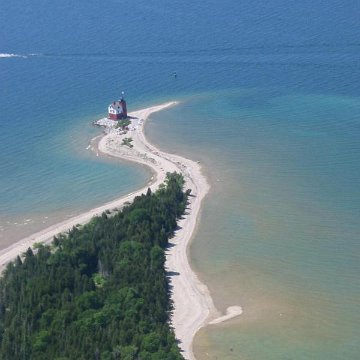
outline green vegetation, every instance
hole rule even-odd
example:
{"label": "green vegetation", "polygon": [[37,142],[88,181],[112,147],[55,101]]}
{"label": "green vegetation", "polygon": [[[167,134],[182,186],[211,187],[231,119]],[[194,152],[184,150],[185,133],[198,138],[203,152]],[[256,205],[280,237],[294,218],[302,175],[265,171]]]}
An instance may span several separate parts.
{"label": "green vegetation", "polygon": [[180,174],[168,174],[165,185],[154,194],[150,189],[146,194],[135,198],[133,203],[111,217],[104,213],[79,229],[75,227],[67,234],[62,234],[54,238],[52,245],[37,245],[36,254],[29,248],[22,259],[18,258],[7,266],[0,281],[0,359],[75,360],[182,360],[173,332],[168,323],[171,306],[169,299],[169,286],[164,268],[164,250],[177,225],[177,219],[184,213],[187,201],[187,194],[183,192],[183,179]]}
{"label": "green vegetation", "polygon": [[130,125],[131,123],[130,119],[126,118],[127,119],[122,119],[118,120],[118,122],[116,126],[116,128],[124,129]]}
{"label": "green vegetation", "polygon": [[121,144],[122,145],[129,146],[131,148],[134,146],[130,143],[134,140],[130,137],[128,138],[124,138]]}

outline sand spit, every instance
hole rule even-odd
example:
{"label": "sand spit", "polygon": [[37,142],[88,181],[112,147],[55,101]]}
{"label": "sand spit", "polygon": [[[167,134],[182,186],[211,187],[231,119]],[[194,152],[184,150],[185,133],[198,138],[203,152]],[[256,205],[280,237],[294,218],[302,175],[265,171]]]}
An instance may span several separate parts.
{"label": "sand spit", "polygon": [[[185,187],[191,189],[192,193],[186,215],[179,222],[179,227],[166,253],[166,269],[173,288],[172,297],[174,304],[174,309],[171,321],[185,358],[191,360],[195,359],[192,350],[192,342],[195,334],[202,327],[208,324],[217,324],[241,314],[243,309],[239,306],[233,306],[228,308],[226,315],[222,315],[216,310],[207,287],[201,283],[189,265],[187,254],[187,249],[195,229],[203,199],[209,190],[209,185],[206,179],[202,174],[200,165],[193,161],[173,154],[169,154],[161,151],[147,141],[144,135],[143,129],[145,122],[151,114],[177,104],[177,102],[169,102],[164,104],[148,108],[131,113],[132,121],[126,134],[119,131],[102,119],[98,122],[106,126],[106,133],[99,142],[98,149],[101,153],[139,163],[148,166],[155,172],[150,184],[143,188],[130,194],[50,227],[21,240],[0,252],[0,270],[4,269],[5,264],[38,242],[52,242],[52,237],[61,232],[66,232],[74,226],[87,223],[92,217],[99,215],[107,209],[121,208],[126,202],[131,202],[135,196],[145,193],[149,186],[154,191],[164,180],[167,172],[177,171],[182,173],[186,183]],[[122,144],[124,138],[132,138],[131,147]]]}

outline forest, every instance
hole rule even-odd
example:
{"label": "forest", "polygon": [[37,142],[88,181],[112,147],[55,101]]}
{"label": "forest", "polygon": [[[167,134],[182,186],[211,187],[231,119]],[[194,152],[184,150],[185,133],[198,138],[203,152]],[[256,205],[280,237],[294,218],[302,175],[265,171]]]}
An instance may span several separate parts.
{"label": "forest", "polygon": [[83,226],[76,226],[67,233],[56,236],[50,245],[38,244],[7,265],[0,280],[0,359],[77,360],[178,360],[183,359],[169,321],[172,309],[169,281],[164,266],[166,248],[177,227],[177,221],[184,213],[191,190],[184,191],[184,181],[182,175],[169,172],[165,181],[155,193],[150,190],[134,199],[133,203],[114,213],[104,213]]}

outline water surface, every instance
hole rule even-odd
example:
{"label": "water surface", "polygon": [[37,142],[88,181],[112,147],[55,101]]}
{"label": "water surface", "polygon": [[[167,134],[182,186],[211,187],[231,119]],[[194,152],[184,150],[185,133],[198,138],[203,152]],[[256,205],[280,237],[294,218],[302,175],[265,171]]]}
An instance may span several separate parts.
{"label": "water surface", "polygon": [[87,149],[90,139],[100,133],[90,123],[105,114],[107,105],[125,89],[129,111],[174,99],[183,102],[181,106],[156,115],[147,130],[151,140],[166,149],[200,160],[212,186],[212,191],[205,203],[199,228],[190,251],[193,266],[210,288],[219,309],[238,303],[244,307],[244,316],[227,323],[202,330],[196,338],[195,349],[200,359],[357,359],[360,348],[356,336],[359,332],[359,248],[359,82],[360,29],[358,20],[359,6],[357,1],[259,1],[169,1],[123,3],[117,0],[77,2],[66,0],[58,2],[12,0],[1,5],[0,18],[3,31],[0,40],[0,54],[15,54],[19,57],[0,57],[0,241],[2,247],[41,227],[111,200],[143,185],[151,175],[145,168],[102,160]]}

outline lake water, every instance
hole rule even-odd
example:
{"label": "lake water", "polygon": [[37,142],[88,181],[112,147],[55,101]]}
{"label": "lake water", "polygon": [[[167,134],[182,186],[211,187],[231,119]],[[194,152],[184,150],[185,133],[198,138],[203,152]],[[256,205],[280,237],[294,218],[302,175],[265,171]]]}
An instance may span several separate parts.
{"label": "lake water", "polygon": [[[242,316],[228,323],[200,331],[195,344],[195,349],[199,359],[288,359],[357,359],[359,347],[357,336],[360,319],[358,314],[360,289],[359,274],[359,227],[360,204],[359,173],[360,165],[357,115],[360,109],[359,99],[319,95],[289,95],[271,91],[251,90],[249,95],[246,91],[226,93],[215,93],[186,101],[183,106],[158,114],[148,127],[149,137],[167,151],[174,151],[194,158],[202,163],[211,181],[212,191],[205,203],[200,227],[191,248],[192,263],[212,292],[216,305],[222,310],[231,305],[240,304],[245,309]],[[175,134],[184,140],[175,142]],[[215,110],[224,106],[225,112]]]}
{"label": "lake water", "polygon": [[179,106],[152,116],[147,128],[148,138],[165,150],[180,153],[201,162],[213,188],[205,202],[199,227],[190,250],[192,264],[211,291],[217,306],[223,310],[229,305],[240,304],[245,309],[242,316],[227,323],[202,329],[196,338],[194,348],[199,359],[357,359],[359,351],[359,265],[360,159],[359,155],[360,99],[358,3],[334,1],[302,2],[276,0],[268,4],[258,1],[233,1],[168,2],[161,0],[153,4],[143,1],[127,5],[115,0],[102,4],[95,1],[50,3],[40,0],[28,4],[15,0],[2,5],[0,20],[4,31],[0,40],[0,53],[17,55],[0,57],[0,239],[2,247],[40,228],[120,196],[142,186],[151,176],[147,169],[98,157],[87,148],[90,140],[101,132],[90,123],[106,114],[107,104],[125,90],[129,111],[170,100],[181,100]]}

